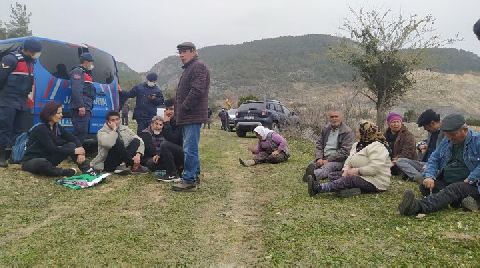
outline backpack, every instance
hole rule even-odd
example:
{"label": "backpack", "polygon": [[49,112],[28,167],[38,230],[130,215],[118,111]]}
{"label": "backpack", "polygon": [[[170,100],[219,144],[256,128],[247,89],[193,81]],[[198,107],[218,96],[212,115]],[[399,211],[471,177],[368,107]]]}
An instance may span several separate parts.
{"label": "backpack", "polygon": [[34,125],[26,132],[24,132],[18,136],[15,140],[15,144],[12,146],[12,150],[10,158],[10,162],[13,163],[20,163],[22,160],[25,154],[25,152],[27,148],[27,144],[29,135],[33,129],[37,126],[41,124],[42,123],[38,123]]}

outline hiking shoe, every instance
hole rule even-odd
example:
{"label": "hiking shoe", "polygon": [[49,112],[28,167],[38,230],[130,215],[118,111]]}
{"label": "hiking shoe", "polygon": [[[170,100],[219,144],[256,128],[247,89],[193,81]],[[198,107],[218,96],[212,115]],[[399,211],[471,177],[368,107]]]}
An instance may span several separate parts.
{"label": "hiking shoe", "polygon": [[477,212],[479,209],[477,202],[473,197],[469,196],[468,196],[461,201],[461,205],[465,210],[473,212]]}
{"label": "hiking shoe", "polygon": [[337,192],[336,193],[337,196],[347,198],[347,197],[351,197],[356,196],[361,194],[361,189],[359,188],[351,188],[347,189],[343,189]]}
{"label": "hiking shoe", "polygon": [[408,189],[409,190],[405,190],[402,201],[401,202],[398,207],[398,209],[401,215],[407,216],[411,216],[416,215],[419,211],[418,206],[418,202],[415,198],[415,195],[413,191]]}
{"label": "hiking shoe", "polygon": [[140,165],[134,165],[131,170],[132,173],[137,174],[144,174],[149,172],[149,169],[147,167]]}
{"label": "hiking shoe", "polygon": [[115,168],[114,173],[114,174],[121,175],[127,175],[132,173],[131,169],[126,166],[127,165],[123,163],[121,164]]}
{"label": "hiking shoe", "polygon": [[304,182],[307,182],[308,180],[308,175],[311,175],[314,179],[315,177],[314,173],[315,167],[315,163],[310,163],[307,167],[304,174],[303,179]]}
{"label": "hiking shoe", "polygon": [[69,168],[67,169],[63,169],[62,172],[62,176],[69,177],[74,176],[77,172],[75,168]]}
{"label": "hiking shoe", "polygon": [[176,178],[176,176],[161,176],[157,178],[157,181],[166,182],[173,182]]}
{"label": "hiking shoe", "polygon": [[197,186],[197,185],[194,181],[193,183],[187,182],[183,180],[179,182],[174,184],[172,187],[172,190],[175,191],[182,192],[186,192],[195,191]]}

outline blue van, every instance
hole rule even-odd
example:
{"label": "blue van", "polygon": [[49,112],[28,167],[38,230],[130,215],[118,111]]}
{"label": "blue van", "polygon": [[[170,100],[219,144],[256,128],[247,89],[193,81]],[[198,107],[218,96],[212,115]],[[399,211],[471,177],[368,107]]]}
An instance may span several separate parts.
{"label": "blue van", "polygon": [[[28,104],[31,109],[30,117],[23,120],[22,128],[26,130],[36,123],[40,121],[39,116],[40,111],[47,102],[54,101],[63,104],[63,118],[61,124],[68,130],[73,131],[71,120],[70,102],[71,88],[69,77],[70,70],[79,65],[79,57],[82,53],[87,52],[91,53],[95,62],[95,67],[92,72],[92,77],[96,91],[96,95],[89,128],[89,138],[95,139],[97,131],[104,125],[106,113],[110,110],[119,111],[119,83],[118,72],[115,60],[113,56],[104,51],[89,45],[81,45],[39,37],[34,37],[42,43],[42,53],[40,57],[36,62],[34,68],[34,85],[28,100]],[[18,49],[27,37],[19,38],[0,40],[0,57]]]}

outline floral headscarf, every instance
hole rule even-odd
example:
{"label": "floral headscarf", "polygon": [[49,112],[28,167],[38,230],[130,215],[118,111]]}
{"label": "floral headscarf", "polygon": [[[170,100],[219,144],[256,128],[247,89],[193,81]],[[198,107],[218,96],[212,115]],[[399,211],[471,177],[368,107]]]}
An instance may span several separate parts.
{"label": "floral headscarf", "polygon": [[368,146],[370,144],[376,141],[377,141],[383,144],[389,151],[389,147],[384,136],[382,132],[378,131],[378,127],[373,123],[368,121],[362,121],[360,124],[359,130],[360,134],[360,140],[358,143],[356,148],[357,152]]}

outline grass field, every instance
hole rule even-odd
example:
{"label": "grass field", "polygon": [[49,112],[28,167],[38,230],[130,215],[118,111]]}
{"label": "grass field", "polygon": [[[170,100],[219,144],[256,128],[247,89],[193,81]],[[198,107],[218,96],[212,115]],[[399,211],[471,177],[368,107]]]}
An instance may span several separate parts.
{"label": "grass field", "polygon": [[237,138],[235,134],[212,129],[202,131],[201,145],[202,181],[199,189],[192,193],[173,193],[168,184],[157,182],[152,175],[125,176],[110,176],[106,183],[90,189],[76,191],[55,184],[51,178],[35,177],[20,170],[19,165],[10,165],[8,169],[0,171],[0,265],[63,265],[174,265],[219,266],[285,265],[316,266],[325,265],[388,266],[405,265],[478,266],[480,262],[480,232],[479,215],[456,209],[450,209],[418,219],[399,216],[396,208],[404,189],[417,187],[413,184],[394,179],[390,191],[379,194],[369,194],[342,200],[329,193],[313,198],[308,197],[305,184],[301,180],[305,164],[313,154],[313,144],[289,138],[292,156],[288,162],[277,165],[260,165],[250,168],[243,168],[238,163],[238,157],[248,157],[246,146],[256,140],[252,138]]}

